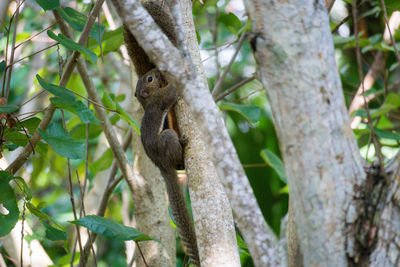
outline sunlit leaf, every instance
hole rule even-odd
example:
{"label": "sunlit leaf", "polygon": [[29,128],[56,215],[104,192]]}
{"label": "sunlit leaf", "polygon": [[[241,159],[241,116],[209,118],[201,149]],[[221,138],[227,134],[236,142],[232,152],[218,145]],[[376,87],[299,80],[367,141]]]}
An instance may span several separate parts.
{"label": "sunlit leaf", "polygon": [[[64,256],[60,257],[57,261],[58,266],[70,266],[72,257],[72,255],[73,254],[69,253]],[[74,259],[73,266],[78,265],[80,258],[80,252],[76,252],[75,255]]]}
{"label": "sunlit leaf", "polygon": [[102,155],[101,157],[91,164],[90,165],[90,169],[93,174],[96,175],[97,172],[102,171],[107,169],[111,166],[113,159],[114,159],[113,154],[111,149],[107,149]]}
{"label": "sunlit leaf", "polygon": [[114,110],[116,110],[116,105],[108,93],[105,92],[103,95],[102,100],[103,105],[107,108]]}
{"label": "sunlit leaf", "polygon": [[85,144],[84,140],[79,140],[71,138],[70,136],[66,134],[61,123],[51,123],[45,132],[39,128],[39,132],[41,136],[55,151],[55,152],[64,157],[74,159],[85,159]]}
{"label": "sunlit leaf", "polygon": [[71,223],[79,225],[85,227],[94,232],[100,235],[109,239],[118,240],[123,240],[123,241],[127,240],[142,241],[151,240],[160,241],[150,237],[142,233],[134,228],[126,226],[103,217],[93,215],[89,215],[78,220],[71,221]]}
{"label": "sunlit leaf", "polygon": [[27,184],[23,178],[21,177],[15,176],[13,178],[18,185],[18,186],[23,193],[24,193],[26,200],[28,200],[28,201],[32,199],[32,194]]}
{"label": "sunlit leaf", "polygon": [[284,165],[280,158],[276,156],[273,152],[268,149],[265,149],[260,152],[261,156],[267,164],[273,168],[276,172],[281,180],[286,184],[287,182],[286,178]]}
{"label": "sunlit leaf", "polygon": [[57,41],[68,49],[74,51],[78,51],[86,55],[90,58],[93,63],[97,63],[97,57],[95,53],[89,49],[83,46],[82,46],[63,35],[61,34],[56,35],[55,33],[49,30],[48,29],[47,33],[50,38]]}

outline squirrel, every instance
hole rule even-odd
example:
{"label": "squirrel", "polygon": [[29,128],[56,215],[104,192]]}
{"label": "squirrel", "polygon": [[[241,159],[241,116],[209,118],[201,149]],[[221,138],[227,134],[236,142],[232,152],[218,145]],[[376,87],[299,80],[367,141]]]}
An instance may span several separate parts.
{"label": "squirrel", "polygon": [[175,131],[171,129],[163,129],[164,119],[170,108],[177,102],[177,90],[171,85],[165,85],[166,81],[157,69],[152,69],[140,78],[137,84],[135,95],[145,110],[141,125],[141,140],[147,155],[160,170],[166,184],[170,204],[172,211],[178,230],[187,253],[190,257],[193,264],[199,265],[199,258],[194,228],[186,204],[186,202],[181,190],[176,172],[177,169],[184,165],[183,154],[183,149],[186,145],[188,141],[185,135],[178,137]]}
{"label": "squirrel", "polygon": [[[151,1],[146,1],[141,3],[153,18],[156,23],[172,43],[177,47],[177,35],[175,29],[174,21],[168,6],[166,5],[161,6],[159,3]],[[127,47],[128,53],[135,67],[135,69],[139,78],[152,69],[157,67],[152,63],[147,55],[135,38],[131,33],[127,27],[123,24],[123,31],[124,41]],[[179,130],[175,113],[173,108],[170,109],[167,116],[165,122],[165,128],[169,127],[167,128],[173,129],[179,136]]]}
{"label": "squirrel", "polygon": [[[183,136],[179,138],[179,132],[173,107],[177,100],[177,90],[166,82],[163,76],[156,68],[137,41],[124,24],[124,40],[128,50],[129,55],[134,65],[139,78],[136,89],[135,94],[145,111],[141,126],[141,138],[145,151],[148,156],[160,170],[165,182],[168,196],[172,212],[182,241],[187,254],[190,256],[192,263],[198,266],[200,265],[199,257],[194,227],[187,207],[186,202],[177,178],[176,169],[183,169],[184,164],[183,157],[183,149],[187,143],[187,138]],[[152,1],[141,2],[153,18],[157,24],[173,44],[177,46],[177,35],[175,29],[174,21],[168,6],[162,6],[156,2]]]}

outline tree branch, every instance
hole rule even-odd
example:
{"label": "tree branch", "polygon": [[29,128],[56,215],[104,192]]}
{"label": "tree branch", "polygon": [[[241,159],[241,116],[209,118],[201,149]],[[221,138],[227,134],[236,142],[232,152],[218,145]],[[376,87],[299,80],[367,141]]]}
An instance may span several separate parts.
{"label": "tree branch", "polygon": [[202,134],[202,138],[206,143],[206,148],[212,156],[212,160],[216,168],[221,181],[229,198],[237,225],[241,231],[257,266],[277,265],[279,256],[276,249],[278,243],[276,237],[265,221],[255,198],[251,187],[241,165],[228,133],[223,123],[218,110],[203,79],[198,73],[193,73],[181,66],[187,66],[183,57],[156,25],[149,14],[137,0],[123,0],[119,1],[113,0],[117,7],[117,11],[125,23],[153,62],[155,62],[159,70],[164,72],[168,80],[179,88],[192,113],[193,118]]}

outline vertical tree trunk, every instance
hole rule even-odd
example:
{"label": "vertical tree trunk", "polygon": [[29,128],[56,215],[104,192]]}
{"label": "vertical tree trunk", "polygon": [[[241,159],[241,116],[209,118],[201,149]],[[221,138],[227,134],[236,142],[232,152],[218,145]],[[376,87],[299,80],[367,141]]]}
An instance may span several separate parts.
{"label": "vertical tree trunk", "polygon": [[244,1],[255,33],[251,41],[258,66],[258,75],[266,90],[269,99],[286,169],[293,207],[293,211],[305,264],[307,266],[347,266],[346,245],[346,218],[355,207],[352,202],[355,186],[363,182],[365,177],[356,143],[349,125],[349,120],[335,63],[333,44],[329,26],[328,14],[324,1],[291,0],[287,1],[273,1],[253,0],[255,1]]}
{"label": "vertical tree trunk", "polygon": [[[202,267],[212,266],[219,267],[225,266],[229,267],[240,266],[240,262],[231,207],[223,187],[218,178],[216,169],[210,159],[204,142],[201,137],[198,126],[193,120],[191,113],[186,103],[180,97],[176,110],[180,129],[190,138],[189,146],[186,148],[185,159],[185,166],[189,182],[190,196],[201,263]],[[192,4],[190,0],[181,0],[180,3],[183,17],[182,22],[185,35],[190,53],[198,73],[204,73],[201,61],[194,25],[192,13]]]}

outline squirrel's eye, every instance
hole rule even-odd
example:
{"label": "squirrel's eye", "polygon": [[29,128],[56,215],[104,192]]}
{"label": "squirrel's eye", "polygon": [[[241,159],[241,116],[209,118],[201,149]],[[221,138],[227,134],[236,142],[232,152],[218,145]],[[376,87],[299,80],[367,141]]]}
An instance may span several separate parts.
{"label": "squirrel's eye", "polygon": [[147,80],[149,81],[147,82],[152,82],[153,80],[153,79],[150,75]]}

